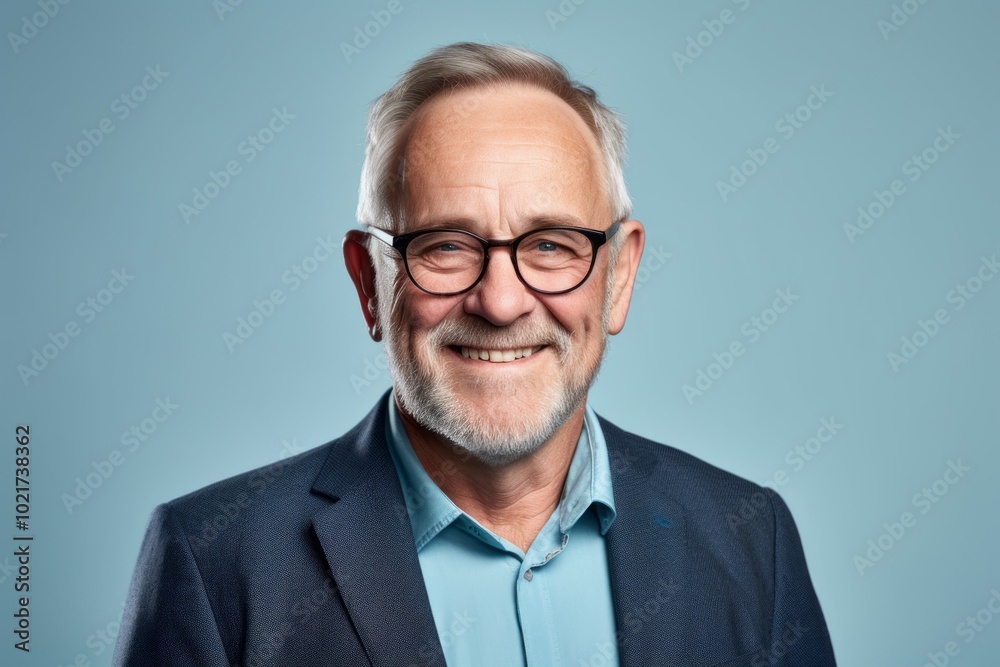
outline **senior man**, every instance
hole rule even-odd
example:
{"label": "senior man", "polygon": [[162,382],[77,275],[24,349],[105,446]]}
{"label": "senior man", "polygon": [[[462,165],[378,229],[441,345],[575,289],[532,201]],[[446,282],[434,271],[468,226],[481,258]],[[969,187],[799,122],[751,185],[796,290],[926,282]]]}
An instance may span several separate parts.
{"label": "senior man", "polygon": [[[384,341],[394,388],[345,436],[275,466],[235,477],[156,508],[143,544],[115,657],[117,665],[472,665],[833,666],[831,643],[791,516],[777,495],[665,445],[631,435],[599,417],[585,400],[605,352],[607,336],[623,329],[644,242],[643,226],[632,218],[623,176],[624,130],[617,116],[548,57],[513,47],[461,43],[437,49],[413,65],[371,108],[358,211],[363,228],[346,234],[343,253],[372,339]],[[736,525],[728,520],[750,502],[756,513]],[[210,533],[203,529],[224,512],[227,527]]]}

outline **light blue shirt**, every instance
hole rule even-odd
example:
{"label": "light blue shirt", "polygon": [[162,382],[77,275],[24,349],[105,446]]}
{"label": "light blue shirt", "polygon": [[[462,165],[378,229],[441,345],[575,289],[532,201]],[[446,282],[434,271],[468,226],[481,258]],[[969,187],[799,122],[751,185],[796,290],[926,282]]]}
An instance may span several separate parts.
{"label": "light blue shirt", "polygon": [[451,667],[560,667],[618,666],[616,627],[604,534],[615,519],[610,466],[605,440],[595,413],[588,405],[582,432],[572,459],[560,503],[526,552],[495,534],[458,508],[433,481],[416,457],[403,425],[392,393],[386,430],[391,454],[400,477],[431,608],[447,664]]}

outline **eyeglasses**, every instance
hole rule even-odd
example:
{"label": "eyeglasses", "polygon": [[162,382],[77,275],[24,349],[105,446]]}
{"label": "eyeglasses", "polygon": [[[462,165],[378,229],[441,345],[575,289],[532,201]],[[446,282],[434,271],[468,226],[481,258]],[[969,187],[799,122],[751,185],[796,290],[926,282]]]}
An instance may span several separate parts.
{"label": "eyeglasses", "polygon": [[617,222],[605,231],[567,226],[555,226],[536,229],[509,240],[489,240],[467,231],[452,229],[431,229],[393,236],[378,228],[367,226],[368,233],[395,249],[403,259],[408,276],[417,287],[432,295],[451,296],[463,293],[475,287],[485,276],[489,259],[489,248],[509,246],[516,275],[523,284],[534,291],[547,294],[562,294],[576,289],[586,281],[594,267],[598,249],[617,233],[621,223]]}

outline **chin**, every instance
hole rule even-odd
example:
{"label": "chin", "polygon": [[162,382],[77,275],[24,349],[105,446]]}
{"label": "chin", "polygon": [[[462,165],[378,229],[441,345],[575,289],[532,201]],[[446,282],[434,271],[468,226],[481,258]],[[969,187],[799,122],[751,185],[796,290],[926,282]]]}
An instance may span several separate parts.
{"label": "chin", "polygon": [[426,430],[439,436],[444,442],[462,449],[478,460],[492,467],[504,466],[537,452],[569,419],[582,405],[600,366],[602,354],[595,360],[574,344],[568,334],[551,336],[557,343],[542,345],[527,357],[508,362],[495,362],[470,359],[446,337],[426,336],[406,339],[387,336],[386,349],[396,395],[403,410]]}
{"label": "chin", "polygon": [[492,467],[502,467],[537,452],[581,405],[586,395],[586,389],[573,391],[560,382],[546,386],[539,391],[514,378],[502,377],[486,379],[449,381],[442,372],[431,378],[413,368],[396,376],[396,392],[402,406],[410,416],[425,428],[469,453],[478,460]]}

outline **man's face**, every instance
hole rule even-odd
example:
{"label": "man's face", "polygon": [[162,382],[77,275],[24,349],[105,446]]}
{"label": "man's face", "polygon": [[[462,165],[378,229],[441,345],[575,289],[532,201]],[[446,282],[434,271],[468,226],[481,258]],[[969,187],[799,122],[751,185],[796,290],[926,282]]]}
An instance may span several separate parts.
{"label": "man's face", "polygon": [[[605,351],[609,305],[607,244],[600,249],[592,276],[576,290],[559,296],[535,293],[517,279],[508,249],[491,249],[486,276],[474,289],[456,296],[434,296],[417,289],[400,268],[391,276],[381,276],[378,293],[379,313],[397,394],[403,409],[424,427],[452,441],[491,465],[502,465],[537,450],[581,406]],[[533,87],[507,85],[442,93],[426,102],[412,119],[412,130],[405,149],[404,229],[400,233],[432,228],[461,228],[490,239],[508,239],[545,224],[562,224],[605,230],[613,223],[596,141],[582,119],[557,96]],[[468,357],[485,350],[490,360]]]}

